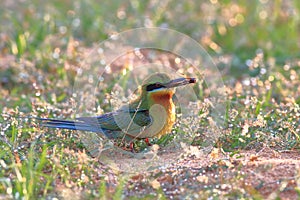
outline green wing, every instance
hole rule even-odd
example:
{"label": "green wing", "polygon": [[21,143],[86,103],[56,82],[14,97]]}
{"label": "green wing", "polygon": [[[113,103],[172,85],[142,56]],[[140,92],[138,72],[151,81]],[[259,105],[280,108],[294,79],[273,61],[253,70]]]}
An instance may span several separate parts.
{"label": "green wing", "polygon": [[136,110],[131,109],[127,110],[126,109],[122,109],[114,112],[107,113],[103,115],[96,117],[83,117],[77,118],[77,120],[82,121],[91,126],[100,128],[105,130],[116,131],[124,131],[130,133],[128,134],[138,132],[143,128],[151,124],[152,120],[149,114],[149,111],[144,109]]}

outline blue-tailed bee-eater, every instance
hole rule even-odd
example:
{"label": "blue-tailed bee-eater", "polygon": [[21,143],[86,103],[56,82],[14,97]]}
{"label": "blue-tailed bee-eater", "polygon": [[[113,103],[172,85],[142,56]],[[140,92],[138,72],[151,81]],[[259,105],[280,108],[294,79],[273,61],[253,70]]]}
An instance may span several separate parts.
{"label": "blue-tailed bee-eater", "polygon": [[134,139],[144,139],[148,142],[147,138],[155,137],[159,137],[170,132],[175,121],[176,115],[175,110],[175,106],[172,99],[176,87],[197,82],[195,78],[181,78],[170,80],[170,77],[164,73],[154,73],[145,80],[142,85],[138,88],[140,95],[128,105],[123,106],[116,111],[107,113],[100,116],[92,117],[82,117],[78,118],[74,121],[40,118],[42,126],[53,128],[87,131],[95,132],[104,135],[110,139],[117,138],[123,138],[130,141]]}

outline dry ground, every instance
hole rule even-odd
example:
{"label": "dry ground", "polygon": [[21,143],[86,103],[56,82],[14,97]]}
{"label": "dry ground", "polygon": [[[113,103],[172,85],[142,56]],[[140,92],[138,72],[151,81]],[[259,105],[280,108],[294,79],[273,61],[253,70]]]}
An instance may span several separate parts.
{"label": "dry ground", "polygon": [[[171,199],[179,199],[188,197],[194,199],[205,199],[211,196],[227,198],[243,196],[246,197],[269,199],[274,199],[279,196],[282,199],[295,199],[299,198],[299,191],[297,192],[295,188],[299,188],[300,162],[299,152],[295,151],[276,152],[268,148],[264,148],[257,152],[253,150],[240,152],[232,156],[215,148],[211,153],[206,156],[197,158],[192,157],[181,160],[175,163],[170,167],[158,170],[148,173],[142,173],[131,177],[129,182],[126,187],[125,193],[127,197],[140,196],[145,198],[145,194],[155,194],[155,190],[162,190],[165,195]],[[210,194],[212,190],[214,194]]]}

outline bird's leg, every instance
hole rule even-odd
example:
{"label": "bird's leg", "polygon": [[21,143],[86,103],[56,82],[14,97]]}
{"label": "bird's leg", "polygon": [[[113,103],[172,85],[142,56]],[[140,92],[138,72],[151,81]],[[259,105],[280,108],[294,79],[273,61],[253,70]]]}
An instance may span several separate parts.
{"label": "bird's leg", "polygon": [[130,142],[129,146],[130,144],[130,149],[132,153],[135,153],[134,146],[134,142]]}
{"label": "bird's leg", "polygon": [[145,138],[144,142],[145,140],[145,142],[148,146],[152,146],[152,145],[149,140],[149,138]]}

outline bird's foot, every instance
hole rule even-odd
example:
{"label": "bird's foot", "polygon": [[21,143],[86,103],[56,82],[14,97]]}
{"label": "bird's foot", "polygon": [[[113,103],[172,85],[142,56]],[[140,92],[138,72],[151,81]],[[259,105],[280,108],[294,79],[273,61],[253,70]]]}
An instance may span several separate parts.
{"label": "bird's foot", "polygon": [[135,149],[134,148],[134,142],[130,142],[130,150],[132,153],[136,153]]}
{"label": "bird's foot", "polygon": [[149,140],[149,138],[145,138],[144,142],[145,140],[145,142],[148,146],[152,146],[152,145]]}

